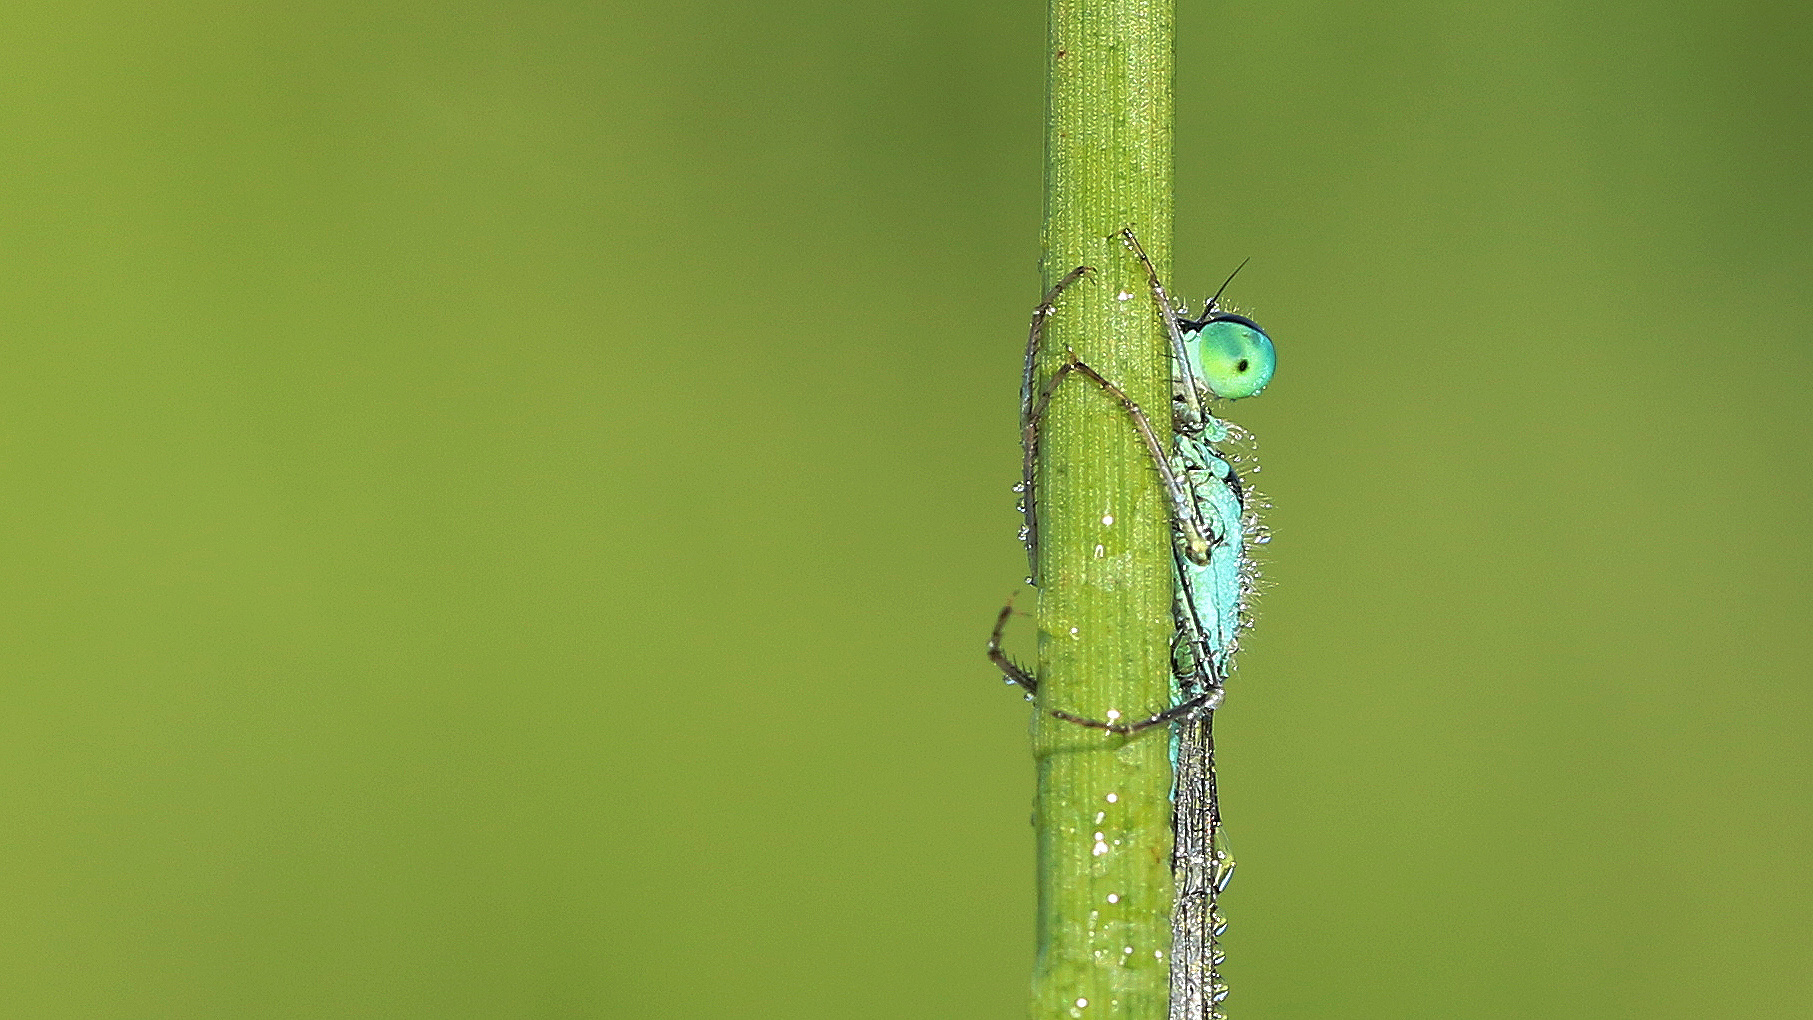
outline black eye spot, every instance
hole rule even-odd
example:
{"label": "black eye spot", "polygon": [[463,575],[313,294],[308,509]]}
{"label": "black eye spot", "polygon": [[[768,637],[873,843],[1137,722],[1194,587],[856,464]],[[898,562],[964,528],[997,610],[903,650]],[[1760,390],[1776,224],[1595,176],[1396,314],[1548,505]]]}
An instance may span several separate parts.
{"label": "black eye spot", "polygon": [[1236,371],[1242,373],[1248,370],[1249,362],[1247,359],[1241,359],[1236,366]]}

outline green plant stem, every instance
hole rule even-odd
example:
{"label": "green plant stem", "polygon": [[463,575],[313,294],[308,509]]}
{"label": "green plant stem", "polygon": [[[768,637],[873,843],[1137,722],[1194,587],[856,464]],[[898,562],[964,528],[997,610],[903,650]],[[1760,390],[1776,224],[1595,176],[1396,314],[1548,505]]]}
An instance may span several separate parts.
{"label": "green plant stem", "polygon": [[[1142,717],[1169,704],[1173,590],[1168,509],[1148,454],[1118,403],[1086,379],[1073,376],[1055,397],[1044,424],[1036,491],[1039,502],[1039,708],[1032,730],[1037,771],[1038,943],[1030,1015],[1037,1020],[1086,1016],[1162,1020],[1167,1014],[1172,889],[1171,764],[1165,727],[1129,740],[1055,719],[1046,710],[1059,709],[1087,718]],[[1039,378],[1048,379],[1068,345],[1147,410],[1162,434],[1170,429],[1170,370],[1165,339],[1142,273],[1115,233],[1131,224],[1162,274],[1168,274],[1172,217],[1172,94],[1174,13],[1171,0],[1053,0],[1050,8],[1044,273],[1047,285],[1078,264],[1096,271],[1063,295],[1046,333]]]}

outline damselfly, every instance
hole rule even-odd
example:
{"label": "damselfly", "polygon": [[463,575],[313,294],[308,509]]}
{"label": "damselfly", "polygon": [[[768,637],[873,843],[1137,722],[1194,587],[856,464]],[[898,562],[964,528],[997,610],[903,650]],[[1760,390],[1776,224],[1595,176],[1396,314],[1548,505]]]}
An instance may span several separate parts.
{"label": "damselfly", "polygon": [[[1250,624],[1249,607],[1258,576],[1247,547],[1269,541],[1257,514],[1262,504],[1243,482],[1234,448],[1253,445],[1247,432],[1206,412],[1208,401],[1237,399],[1261,393],[1276,368],[1271,338],[1251,319],[1218,308],[1232,274],[1196,319],[1177,312],[1131,228],[1121,231],[1122,242],[1141,261],[1174,356],[1171,444],[1167,448],[1142,409],[1121,388],[1069,351],[1049,381],[1035,394],[1036,361],[1046,324],[1063,292],[1092,270],[1079,266],[1057,282],[1034,312],[1029,334],[1022,389],[1024,535],[1036,574],[1038,528],[1034,473],[1041,421],[1054,392],[1071,374],[1086,377],[1119,402],[1146,443],[1172,504],[1175,579],[1172,705],[1134,722],[1103,722],[1053,710],[1051,714],[1076,724],[1127,735],[1173,722],[1175,903],[1172,918],[1170,1020],[1224,1020],[1218,1006],[1228,992],[1218,973],[1223,957],[1218,940],[1226,926],[1217,904],[1235,866],[1223,836],[1216,787],[1212,718],[1222,701],[1241,630]],[[999,615],[988,648],[990,659],[1031,697],[1037,679],[1002,652],[1001,639],[1012,605]]]}

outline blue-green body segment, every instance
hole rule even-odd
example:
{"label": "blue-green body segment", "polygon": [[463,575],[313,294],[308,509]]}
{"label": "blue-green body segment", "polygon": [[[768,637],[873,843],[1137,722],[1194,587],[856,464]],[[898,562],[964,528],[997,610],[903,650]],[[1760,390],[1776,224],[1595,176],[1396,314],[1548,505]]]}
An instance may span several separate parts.
{"label": "blue-green body segment", "polygon": [[[1211,652],[1210,677],[1226,678],[1240,627],[1245,584],[1250,569],[1245,554],[1244,531],[1245,509],[1239,480],[1232,466],[1203,438],[1181,434],[1176,437],[1175,472],[1186,484],[1207,530],[1210,546],[1208,563],[1194,563],[1181,546],[1176,557],[1179,570],[1179,597],[1180,633],[1199,631]],[[1224,423],[1209,419],[1218,439],[1226,439]],[[1189,692],[1179,690],[1180,699]]]}

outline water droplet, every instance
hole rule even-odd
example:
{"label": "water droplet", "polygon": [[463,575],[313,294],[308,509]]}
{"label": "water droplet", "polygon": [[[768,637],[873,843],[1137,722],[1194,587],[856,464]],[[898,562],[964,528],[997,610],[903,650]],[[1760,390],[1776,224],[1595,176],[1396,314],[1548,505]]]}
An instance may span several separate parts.
{"label": "water droplet", "polygon": [[1103,558],[1105,553],[1104,547],[1101,543],[1094,546],[1094,554],[1095,558]]}
{"label": "water droplet", "polygon": [[1111,526],[1116,522],[1112,514],[1105,514],[1102,518],[1102,524],[1105,526]]}
{"label": "water droplet", "polygon": [[1119,896],[1115,893],[1109,893],[1106,898],[1108,903],[1115,904],[1119,902]]}
{"label": "water droplet", "polygon": [[1106,795],[1105,799],[1110,803],[1114,803],[1118,801],[1118,794],[1110,792]]}
{"label": "water droplet", "polygon": [[1209,879],[1216,892],[1225,892],[1231,880],[1235,867],[1235,862],[1223,852],[1217,855],[1211,865]]}
{"label": "water droplet", "polygon": [[1210,991],[1210,998],[1211,1002],[1218,1003],[1228,998],[1229,990],[1225,984],[1216,984],[1211,986]]}

